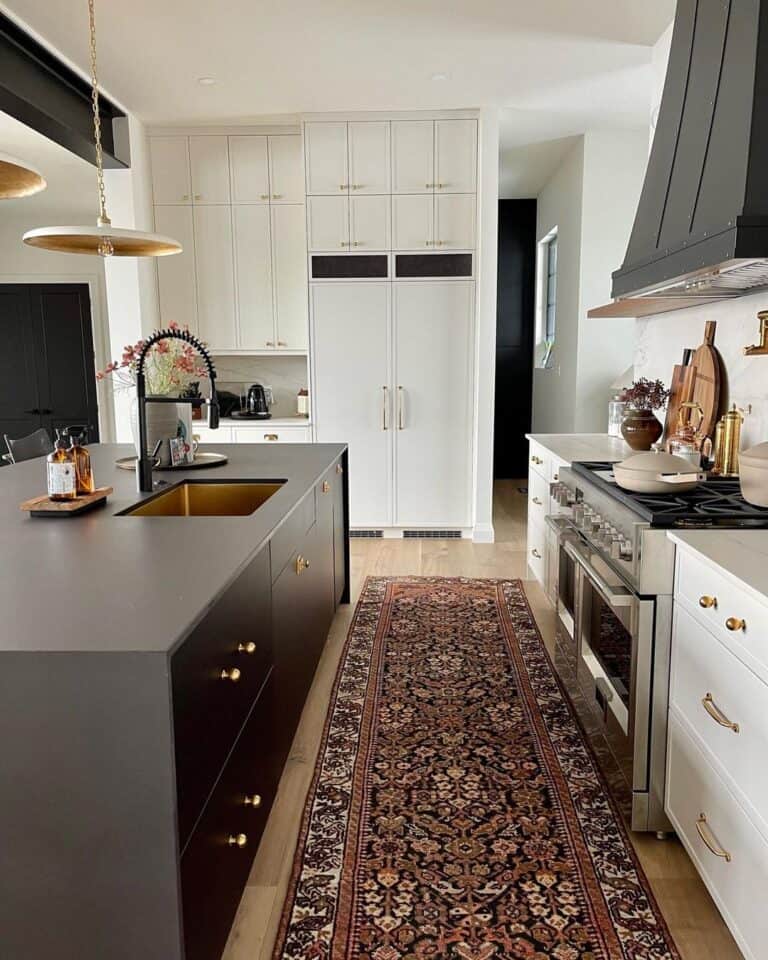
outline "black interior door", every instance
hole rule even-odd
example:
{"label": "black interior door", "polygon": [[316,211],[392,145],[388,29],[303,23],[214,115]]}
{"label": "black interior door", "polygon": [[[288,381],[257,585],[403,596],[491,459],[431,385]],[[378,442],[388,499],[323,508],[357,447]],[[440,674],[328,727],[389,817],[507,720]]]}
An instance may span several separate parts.
{"label": "black interior door", "polygon": [[0,336],[4,345],[0,355],[2,378],[0,385],[0,432],[15,438],[26,435],[41,425],[53,436],[56,428],[75,427],[85,434],[89,442],[97,442],[99,438],[95,373],[89,290],[87,284],[30,284],[26,285],[0,285]]}

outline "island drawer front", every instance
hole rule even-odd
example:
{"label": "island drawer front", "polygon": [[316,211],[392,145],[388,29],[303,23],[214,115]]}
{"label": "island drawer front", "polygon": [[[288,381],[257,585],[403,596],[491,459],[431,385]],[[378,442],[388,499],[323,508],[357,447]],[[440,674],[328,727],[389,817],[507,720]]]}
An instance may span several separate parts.
{"label": "island drawer front", "polygon": [[[768,687],[707,630],[700,625],[681,604],[676,606],[672,648],[672,663],[670,704],[684,719],[706,748],[715,767],[720,767],[732,780],[736,788],[756,811],[768,811],[768,766],[763,761],[765,743],[768,739]],[[738,725],[738,731],[734,729],[726,723]]]}
{"label": "island drawer front", "polygon": [[539,444],[530,440],[529,447],[529,464],[530,470],[539,474],[544,480],[548,482],[550,478],[550,460],[551,454]]}
{"label": "island drawer front", "polygon": [[[671,821],[746,957],[756,959],[765,956],[765,944],[768,940],[768,911],[756,907],[762,892],[768,889],[768,843],[676,717],[673,713],[670,717],[667,765],[666,809]],[[714,851],[731,856],[729,861]],[[707,822],[697,824],[703,814]]]}
{"label": "island drawer front", "polygon": [[529,488],[528,515],[529,521],[534,521],[540,525],[544,525],[546,516],[550,513],[550,504],[549,481],[531,469],[529,476]]}
{"label": "island drawer front", "polygon": [[[675,595],[678,600],[682,597],[693,616],[723,642],[733,654],[745,663],[768,684],[768,604],[761,603],[704,561],[678,548]],[[711,601],[711,606],[701,606]]]}
{"label": "island drawer front", "polygon": [[316,521],[316,491],[314,487],[298,505],[273,535],[270,542],[271,560],[271,574],[273,583],[281,573],[296,551],[301,542]]}
{"label": "island drawer front", "polygon": [[[181,858],[181,878],[185,948],[185,960],[219,960],[222,953],[276,793],[283,761],[278,742],[269,736],[279,714],[272,675],[266,682]],[[236,840],[242,834],[246,839],[244,847],[237,846]]]}
{"label": "island drawer front", "polygon": [[311,430],[309,426],[270,427],[268,421],[258,427],[251,427],[233,428],[233,437],[235,443],[266,443],[270,442],[287,443],[305,443],[311,441]]}
{"label": "island drawer front", "polygon": [[[182,845],[188,837],[272,664],[271,617],[271,598],[268,552],[265,548],[250,564],[174,654],[171,661],[179,832]],[[239,671],[239,679],[233,679],[233,670]]]}

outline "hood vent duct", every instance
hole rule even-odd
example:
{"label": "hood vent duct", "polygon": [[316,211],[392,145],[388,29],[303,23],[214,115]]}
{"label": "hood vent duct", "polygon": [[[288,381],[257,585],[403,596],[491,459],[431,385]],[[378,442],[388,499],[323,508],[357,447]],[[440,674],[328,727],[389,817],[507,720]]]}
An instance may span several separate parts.
{"label": "hood vent duct", "polygon": [[624,262],[613,274],[612,303],[589,312],[591,316],[640,316],[735,297],[768,285],[768,0],[678,0],[664,91],[642,193]]}

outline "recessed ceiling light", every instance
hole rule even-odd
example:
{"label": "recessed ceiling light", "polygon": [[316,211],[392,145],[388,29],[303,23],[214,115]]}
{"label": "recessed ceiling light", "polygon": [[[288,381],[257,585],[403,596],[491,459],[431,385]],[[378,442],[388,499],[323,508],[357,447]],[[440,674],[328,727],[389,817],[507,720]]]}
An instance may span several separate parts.
{"label": "recessed ceiling light", "polygon": [[206,76],[198,78],[198,84],[205,86],[209,86],[213,85],[217,82],[214,77]]}
{"label": "recessed ceiling light", "polygon": [[431,80],[437,82],[450,80],[450,75],[445,72],[439,72],[431,75]]}

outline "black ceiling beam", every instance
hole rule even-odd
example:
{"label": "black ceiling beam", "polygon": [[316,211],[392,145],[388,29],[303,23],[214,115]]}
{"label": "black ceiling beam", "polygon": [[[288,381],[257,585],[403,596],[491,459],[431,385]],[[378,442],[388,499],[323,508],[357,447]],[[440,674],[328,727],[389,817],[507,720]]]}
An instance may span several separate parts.
{"label": "black ceiling beam", "polygon": [[[0,13],[0,109],[21,122],[91,163],[95,165],[91,95],[90,85],[81,77],[6,16]],[[123,168],[130,165],[116,156],[113,120],[124,117],[124,113],[106,98],[100,95],[100,108],[104,165],[111,168]]]}

